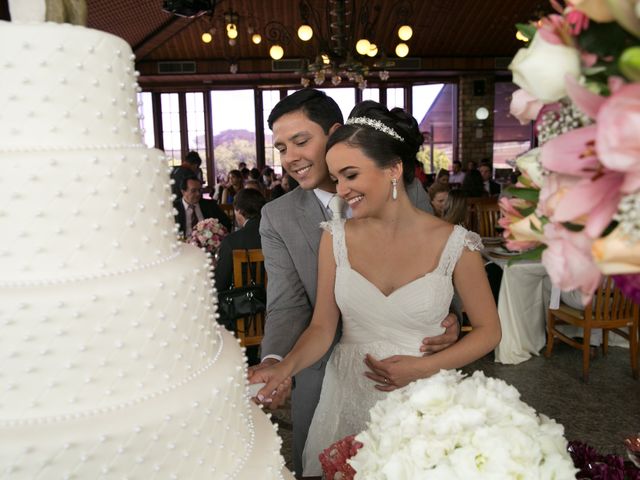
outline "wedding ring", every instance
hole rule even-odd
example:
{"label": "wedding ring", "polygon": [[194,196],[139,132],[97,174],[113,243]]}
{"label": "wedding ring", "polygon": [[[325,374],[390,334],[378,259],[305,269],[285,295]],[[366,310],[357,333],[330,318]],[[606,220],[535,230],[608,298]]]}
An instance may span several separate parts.
{"label": "wedding ring", "polygon": [[389,384],[389,379],[386,377],[385,376],[383,380],[385,384]]}

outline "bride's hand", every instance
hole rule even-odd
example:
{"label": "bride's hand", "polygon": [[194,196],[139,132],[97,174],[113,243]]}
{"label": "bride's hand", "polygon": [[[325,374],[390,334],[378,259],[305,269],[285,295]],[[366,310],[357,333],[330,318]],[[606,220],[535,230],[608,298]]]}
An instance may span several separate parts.
{"label": "bride's hand", "polygon": [[250,384],[261,383],[265,383],[265,386],[257,393],[256,398],[258,402],[268,406],[272,409],[276,408],[282,404],[291,393],[291,376],[281,364],[277,364],[272,366],[259,368],[253,371],[249,379]]}
{"label": "bride's hand", "polygon": [[402,355],[398,355],[379,360],[368,354],[365,356],[365,363],[370,370],[364,374],[376,383],[375,388],[379,390],[389,392],[402,387],[417,379],[425,377],[424,366],[425,357],[418,357]]}

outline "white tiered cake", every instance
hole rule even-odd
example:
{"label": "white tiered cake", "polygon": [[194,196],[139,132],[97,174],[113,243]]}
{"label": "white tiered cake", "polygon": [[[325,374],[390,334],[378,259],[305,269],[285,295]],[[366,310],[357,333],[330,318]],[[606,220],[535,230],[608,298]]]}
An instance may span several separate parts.
{"label": "white tiered cake", "polygon": [[279,440],[266,415],[247,399],[245,362],[236,340],[217,326],[207,257],[194,247],[176,244],[167,167],[161,152],[144,148],[138,126],[136,95],[137,85],[130,47],[118,37],[67,24],[0,22],[0,66],[3,75],[0,96],[0,228],[3,236],[0,248],[0,474],[4,478],[192,478],[279,479],[289,475],[283,468]]}

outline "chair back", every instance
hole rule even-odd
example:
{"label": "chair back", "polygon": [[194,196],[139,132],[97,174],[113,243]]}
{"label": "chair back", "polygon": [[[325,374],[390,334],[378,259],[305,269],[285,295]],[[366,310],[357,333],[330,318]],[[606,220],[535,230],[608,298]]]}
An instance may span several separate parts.
{"label": "chair back", "polygon": [[[640,335],[639,328],[640,307],[625,296],[618,286],[614,283],[611,277],[606,277],[595,293],[593,300],[582,310],[572,308],[562,302],[557,310],[553,309],[548,309],[547,332],[547,343],[545,356],[549,357],[552,352],[554,340],[558,339],[583,351],[583,379],[587,383],[589,375],[591,332],[595,329],[602,329],[602,352],[606,355],[608,351],[609,333],[614,333],[629,341],[630,359],[632,374],[635,379],[640,378],[640,369],[638,365],[638,344]],[[555,325],[564,323],[569,324],[583,329],[583,338],[581,342],[564,334]]]}
{"label": "chair back", "polygon": [[467,199],[468,213],[468,220],[467,224],[469,229],[477,233],[482,237],[494,237],[498,236],[496,229],[500,215],[500,210],[498,204],[498,199],[495,197],[471,197]]}
{"label": "chair back", "polygon": [[626,323],[630,325],[634,320],[637,321],[639,314],[639,306],[625,296],[617,285],[613,281],[612,277],[606,277],[595,293],[593,302],[585,307],[585,319],[591,320],[594,324],[609,323],[615,324]]}
{"label": "chair back", "polygon": [[[265,289],[267,284],[267,276],[264,264],[264,257],[261,249],[233,250],[233,286],[238,287],[250,285],[252,281],[258,285],[264,285]],[[260,345],[264,333],[265,315],[263,311],[253,316],[238,319],[236,325],[236,335],[240,340],[242,346],[247,346]]]}
{"label": "chair back", "polygon": [[234,208],[232,204],[220,204],[219,206],[231,221],[232,226],[232,230],[235,230],[236,223],[235,222],[235,217]]}

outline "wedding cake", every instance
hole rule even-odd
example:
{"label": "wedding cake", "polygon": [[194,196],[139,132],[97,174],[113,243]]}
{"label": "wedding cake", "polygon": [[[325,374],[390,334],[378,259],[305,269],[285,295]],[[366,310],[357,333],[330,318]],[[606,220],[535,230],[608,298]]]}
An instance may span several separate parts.
{"label": "wedding cake", "polygon": [[130,48],[121,38],[70,24],[0,22],[2,85],[0,96],[0,193],[3,199],[0,209],[0,328],[0,468],[3,478],[160,478],[271,479],[290,478],[279,453],[280,441],[267,416],[248,400],[245,359],[235,338],[216,325],[213,289],[208,258],[196,247],[176,243],[167,165],[160,151],[148,149],[141,143],[136,94],[138,88]]}

